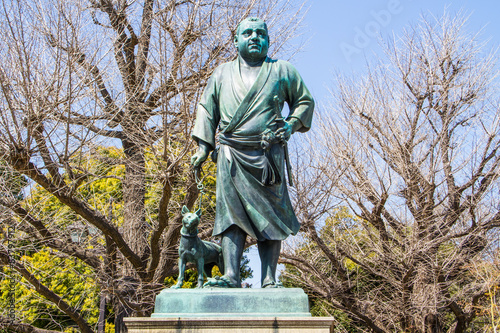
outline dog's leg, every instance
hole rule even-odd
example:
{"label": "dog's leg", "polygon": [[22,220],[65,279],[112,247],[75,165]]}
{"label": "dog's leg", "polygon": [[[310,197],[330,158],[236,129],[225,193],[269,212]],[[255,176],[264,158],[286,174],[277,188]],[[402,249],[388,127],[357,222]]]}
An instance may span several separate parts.
{"label": "dog's leg", "polygon": [[175,289],[177,289],[182,287],[184,281],[185,267],[186,266],[184,262],[180,256],[179,258],[178,264],[179,270],[179,274],[177,283],[170,288]]}
{"label": "dog's leg", "polygon": [[204,283],[204,258],[202,257],[197,260],[198,282],[196,288],[202,288]]}

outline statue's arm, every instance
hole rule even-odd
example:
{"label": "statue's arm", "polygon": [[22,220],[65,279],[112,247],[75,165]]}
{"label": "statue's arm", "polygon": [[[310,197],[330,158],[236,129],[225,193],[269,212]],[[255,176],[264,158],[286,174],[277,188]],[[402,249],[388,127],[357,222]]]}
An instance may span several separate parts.
{"label": "statue's arm", "polygon": [[279,136],[283,136],[284,139],[288,141],[293,133],[294,133],[304,126],[303,125],[299,118],[291,117],[285,121],[285,123],[283,127],[278,129],[276,133]]}
{"label": "statue's arm", "polygon": [[287,88],[288,93],[290,112],[286,120],[291,127],[291,133],[300,132],[305,132],[310,129],[315,105],[312,95],[307,88],[303,80],[298,72],[291,64],[287,63],[288,67],[287,71],[289,84]]}
{"label": "statue's arm", "polygon": [[298,131],[299,129],[303,127],[303,125],[299,118],[291,117],[285,121],[289,125],[291,133],[289,134],[292,134]]}
{"label": "statue's arm", "polygon": [[196,153],[191,157],[191,164],[195,167],[201,166],[202,163],[206,160],[209,155],[211,150],[212,150],[211,145],[204,141],[200,140],[198,142],[198,149]]}
{"label": "statue's arm", "polygon": [[210,153],[215,147],[215,136],[220,117],[218,105],[217,73],[221,71],[218,68],[215,73],[209,79],[203,93],[198,106],[195,124],[192,134],[192,138],[198,143],[198,150],[191,158],[191,164],[195,167],[199,167],[206,160]]}

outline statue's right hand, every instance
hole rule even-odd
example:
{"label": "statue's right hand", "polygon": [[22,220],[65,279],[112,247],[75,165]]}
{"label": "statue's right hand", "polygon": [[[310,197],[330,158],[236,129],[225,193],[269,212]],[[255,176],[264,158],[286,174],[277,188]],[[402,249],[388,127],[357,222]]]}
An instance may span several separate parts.
{"label": "statue's right hand", "polygon": [[191,157],[191,165],[194,167],[198,167],[206,160],[208,156],[208,152],[204,150],[200,149]]}
{"label": "statue's right hand", "polygon": [[200,167],[202,164],[207,158],[208,157],[211,150],[211,146],[207,143],[203,141],[200,140],[198,143],[198,150],[191,158],[191,165],[195,168]]}

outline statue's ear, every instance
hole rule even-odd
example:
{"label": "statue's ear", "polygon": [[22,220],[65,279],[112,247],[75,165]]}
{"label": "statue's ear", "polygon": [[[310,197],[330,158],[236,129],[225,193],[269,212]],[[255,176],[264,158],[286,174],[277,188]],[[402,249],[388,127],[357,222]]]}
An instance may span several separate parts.
{"label": "statue's ear", "polygon": [[199,217],[201,217],[201,208],[200,208],[194,213]]}
{"label": "statue's ear", "polygon": [[184,215],[190,212],[188,208],[184,205],[182,208],[182,215]]}
{"label": "statue's ear", "polygon": [[233,41],[236,48],[238,48],[238,44],[237,33],[234,37],[234,40]]}

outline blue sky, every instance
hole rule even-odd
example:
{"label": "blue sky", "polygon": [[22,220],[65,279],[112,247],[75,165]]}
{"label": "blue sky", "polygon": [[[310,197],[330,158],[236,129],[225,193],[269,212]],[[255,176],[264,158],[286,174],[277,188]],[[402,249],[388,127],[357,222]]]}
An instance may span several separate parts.
{"label": "blue sky", "polygon": [[[366,63],[373,55],[381,51],[375,31],[383,38],[401,34],[403,28],[418,21],[423,13],[440,17],[446,11],[452,15],[461,11],[470,16],[467,29],[471,33],[481,31],[481,40],[489,40],[489,47],[498,47],[500,43],[500,1],[487,0],[462,0],[454,1],[432,0],[309,0],[309,10],[304,22],[304,34],[301,38],[306,38],[308,42],[302,51],[290,61],[298,70],[304,79],[307,86],[314,96],[318,106],[328,103],[329,94],[328,87],[333,87],[333,78],[335,71],[343,74],[362,73]],[[254,273],[254,277],[249,282],[255,287],[260,287],[260,263],[256,249],[252,247],[249,256]]]}
{"label": "blue sky", "polygon": [[379,32],[382,38],[400,34],[403,28],[409,24],[417,22],[422,13],[430,13],[438,17],[444,13],[445,9],[451,14],[457,13],[461,10],[470,15],[468,31],[476,32],[482,29],[481,37],[490,40],[490,46],[500,46],[500,2],[491,0],[460,0],[456,1],[432,0],[353,0],[349,1],[341,0],[309,0],[310,8],[304,22],[307,37],[309,41],[302,51],[291,60],[303,77],[307,85],[320,105],[328,96],[327,87],[333,85],[333,72],[348,74],[354,71],[361,73],[368,58],[373,57],[373,52],[380,52],[377,37],[371,37],[367,33]]}

